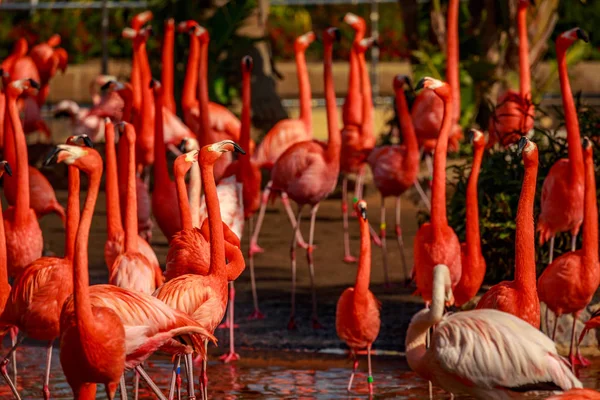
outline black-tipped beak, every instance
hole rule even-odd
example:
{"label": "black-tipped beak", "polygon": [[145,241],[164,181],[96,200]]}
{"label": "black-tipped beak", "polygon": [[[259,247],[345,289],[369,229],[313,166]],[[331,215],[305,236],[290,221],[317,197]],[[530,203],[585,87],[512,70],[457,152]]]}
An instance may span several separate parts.
{"label": "black-tipped beak", "polygon": [[521,155],[522,152],[528,141],[528,139],[524,136],[522,136],[518,143],[518,147],[517,154],[520,155]]}
{"label": "black-tipped beak", "polygon": [[152,78],[149,85],[150,89],[154,89],[157,84],[158,81],[156,79]]}
{"label": "black-tipped beak", "polygon": [[109,89],[111,85],[115,83],[113,80],[110,80],[104,84],[100,87],[101,92],[104,92]]}
{"label": "black-tipped beak", "polygon": [[181,153],[185,153],[186,151],[186,147],[188,139],[187,138],[183,138],[179,144],[178,149]]}
{"label": "black-tipped beak", "polygon": [[334,30],[334,39],[336,42],[340,42],[341,40],[341,33],[339,29],[337,28],[333,28]]}
{"label": "black-tipped beak", "polygon": [[240,154],[244,155],[247,153],[236,143],[234,143],[233,146],[234,146],[234,150],[236,153],[240,153]]}
{"label": "black-tipped beak", "polygon": [[588,137],[584,137],[582,141],[583,143],[583,147],[584,149],[588,149],[591,145],[591,142],[589,138]]}
{"label": "black-tipped beak", "polygon": [[32,87],[39,90],[40,88],[40,84],[36,81],[32,79],[29,79],[29,82],[31,86]]}
{"label": "black-tipped beak", "polygon": [[360,208],[360,212],[361,216],[363,219],[363,220],[367,220],[367,212],[366,208]]}
{"label": "black-tipped beak", "polygon": [[94,148],[94,145],[92,141],[89,137],[90,136],[84,135],[82,138],[84,145],[90,148]]}
{"label": "black-tipped beak", "polygon": [[8,162],[5,162],[4,165],[4,169],[5,173],[12,177],[13,173],[12,174],[12,170]]}
{"label": "black-tipped beak", "polygon": [[471,128],[468,132],[468,135],[469,143],[473,144],[475,133],[476,132],[472,129]]}
{"label": "black-tipped beak", "polygon": [[61,150],[60,148],[56,147],[48,154],[43,163],[43,166],[49,166],[56,157],[56,156]]}
{"label": "black-tipped beak", "polygon": [[584,42],[588,43],[590,40],[589,36],[587,32],[580,28],[576,30],[576,32],[579,39],[583,40]]}
{"label": "black-tipped beak", "polygon": [[424,88],[425,86],[425,78],[422,78],[418,83],[415,88],[415,89],[413,90],[418,91]]}
{"label": "black-tipped beak", "polygon": [[245,65],[246,69],[251,70],[252,68],[253,61],[252,57],[248,56],[245,56],[243,60],[243,61]]}

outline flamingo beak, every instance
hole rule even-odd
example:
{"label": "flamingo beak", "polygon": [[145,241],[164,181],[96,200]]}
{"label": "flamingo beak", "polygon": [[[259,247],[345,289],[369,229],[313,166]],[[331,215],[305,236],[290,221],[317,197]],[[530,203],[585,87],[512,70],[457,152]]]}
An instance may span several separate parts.
{"label": "flamingo beak", "polygon": [[84,145],[90,148],[94,148],[94,145],[91,139],[86,135],[82,135],[82,139],[84,143]]}
{"label": "flamingo beak", "polygon": [[239,154],[245,155],[246,153],[237,143],[233,143],[235,153],[241,153]]}
{"label": "flamingo beak", "polygon": [[591,142],[589,138],[588,137],[584,137],[583,140],[583,148],[586,149],[590,147],[591,146]]}
{"label": "flamingo beak", "polygon": [[579,39],[583,40],[584,42],[588,43],[590,40],[588,33],[582,29],[577,29],[576,33]]}
{"label": "flamingo beak", "polygon": [[56,157],[60,151],[63,151],[60,148],[56,147],[48,154],[43,163],[43,166],[49,166],[56,158]]}
{"label": "flamingo beak", "polygon": [[12,170],[8,162],[5,162],[4,165],[4,170],[8,175],[12,177],[13,173],[12,174]]}
{"label": "flamingo beak", "polygon": [[178,149],[181,153],[185,153],[186,151],[187,144],[188,138],[183,138],[180,143],[178,147]]}
{"label": "flamingo beak", "polygon": [[528,142],[528,139],[524,136],[522,136],[518,143],[518,147],[517,154],[520,156],[524,148]]}

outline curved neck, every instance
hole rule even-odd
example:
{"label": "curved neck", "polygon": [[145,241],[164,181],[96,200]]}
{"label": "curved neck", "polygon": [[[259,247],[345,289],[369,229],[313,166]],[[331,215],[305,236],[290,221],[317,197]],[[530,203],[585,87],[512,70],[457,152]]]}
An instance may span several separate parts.
{"label": "curved neck", "polygon": [[[144,40],[140,46],[139,54],[140,56],[140,69],[142,98],[142,112],[139,119],[140,119],[139,128],[136,126],[138,136],[148,137],[151,142],[154,142],[153,122],[152,118],[153,114],[153,94],[149,86],[151,78],[151,73],[146,48],[146,43]],[[154,155],[152,152],[152,159]]]}
{"label": "curved neck", "polygon": [[479,224],[478,201],[478,193],[477,189],[478,183],[478,179],[485,146],[481,146],[474,149],[473,163],[467,186],[466,197],[466,242],[472,263],[478,255],[481,254],[481,248]]}
{"label": "curved neck", "polygon": [[[251,71],[244,71],[242,78],[242,100],[241,123],[240,143],[243,149],[250,152],[250,145],[251,115],[250,117],[251,109]],[[250,168],[251,160],[250,156],[239,157],[238,161],[244,170]]]}
{"label": "curved neck", "polygon": [[369,289],[371,266],[371,240],[368,220],[359,216],[360,240],[360,252],[358,264],[358,269],[355,284],[355,299],[365,298],[367,296]]}
{"label": "curved neck", "polygon": [[312,133],[313,128],[312,121],[312,98],[309,77],[304,51],[297,51],[295,55],[296,66],[299,91],[300,109],[300,118],[306,126],[308,132]]}
{"label": "curved neck", "polygon": [[522,98],[531,100],[531,83],[530,74],[529,51],[529,47],[527,29],[527,7],[520,7],[517,16],[517,23],[519,42],[519,51],[520,85],[520,93]]}
{"label": "curved neck", "polygon": [[[3,135],[4,151],[4,159],[12,166],[17,166],[17,160],[14,135],[12,127],[12,121],[9,115],[8,116],[9,111],[7,103],[8,103],[8,96],[5,95],[4,100],[4,107],[0,111],[4,117],[3,127],[4,131]],[[9,176],[6,173],[4,176],[4,185],[5,187],[11,184],[16,187],[16,183],[17,175]]]}
{"label": "curved neck", "polygon": [[355,94],[360,93],[361,81],[361,77],[358,53],[355,49],[357,42],[358,41],[354,40],[350,51],[349,58],[349,63],[348,86],[347,92],[344,104],[349,110],[353,110],[355,106],[354,102],[360,98],[360,97]]}
{"label": "curved neck", "polygon": [[436,145],[434,158],[432,194],[431,211],[431,221],[434,231],[434,235],[440,235],[442,227],[447,226],[446,203],[446,163],[448,138],[452,125],[452,116],[450,110],[452,110],[452,100],[450,95],[442,98],[444,105],[444,110],[442,123]]}
{"label": "curved neck", "polygon": [[341,141],[341,133],[339,129],[338,114],[332,74],[333,43],[326,43],[324,46],[324,77],[325,95],[328,133],[327,156],[330,162],[333,162],[339,164]]}
{"label": "curved neck", "polygon": [[[414,155],[418,156],[419,149],[418,148],[418,144],[416,136],[404,90],[400,87],[396,92],[396,106],[403,143],[406,147],[407,153],[414,156]],[[403,163],[410,162],[410,157],[403,157]]]}
{"label": "curved neck", "polygon": [[119,192],[117,166],[117,160],[115,144],[115,137],[114,124],[108,123],[105,128],[105,136],[106,178],[105,186],[106,194],[107,232],[109,238],[113,238],[123,231],[122,221],[119,197]]}
{"label": "curved neck", "polygon": [[[66,228],[65,249],[64,257],[69,260],[73,260],[75,244],[75,240],[80,217],[80,203],[79,199],[80,189],[80,174],[79,169],[73,166],[68,166],[68,191],[67,214]],[[2,281],[0,276],[0,283]]]}
{"label": "curved neck", "polygon": [[367,69],[365,57],[364,53],[359,53],[358,57],[361,77],[361,87],[362,107],[363,119],[361,129],[361,140],[371,146],[375,141],[373,121],[373,111],[372,88],[368,69]]}
{"label": "curved neck", "polygon": [[154,167],[153,166],[155,184],[158,187],[163,187],[169,183],[170,179],[168,171],[166,156],[166,147],[164,143],[163,107],[164,92],[159,89],[159,90],[154,91],[155,117],[154,126]]}
{"label": "curved neck", "polygon": [[86,324],[93,322],[93,317],[91,304],[89,296],[88,254],[88,245],[89,235],[92,219],[97,198],[102,174],[102,168],[100,164],[97,169],[91,169],[89,176],[89,185],[85,204],[81,215],[81,219],[77,233],[75,248],[74,269],[73,277],[74,293],[75,313],[77,320],[81,322],[78,326],[81,335],[85,335]]}
{"label": "curved neck", "polygon": [[458,27],[459,0],[450,0],[448,7],[447,26],[447,62],[446,79],[450,86],[452,91],[453,103],[453,110],[452,114],[453,118],[453,123],[457,124],[460,118],[460,110],[461,102],[459,72],[459,50]]}
{"label": "curved neck", "polygon": [[209,99],[207,78],[208,70],[208,52],[209,42],[205,42],[201,47],[200,71],[199,82],[199,105],[201,121],[201,130],[202,134],[199,142],[201,147],[212,142],[210,125],[208,111],[208,107]]}
{"label": "curved neck", "polygon": [[161,79],[164,91],[164,106],[175,114],[176,112],[176,107],[174,97],[174,34],[174,25],[172,20],[165,23],[165,28],[162,52],[162,68]]}
{"label": "curved neck", "polygon": [[[125,225],[125,240],[124,247],[126,252],[138,252],[137,239],[138,235],[137,216],[137,203],[136,182],[135,177],[136,173],[135,158],[135,141],[130,140],[129,135],[125,135],[124,140],[126,140],[127,148],[127,183],[126,190]],[[131,125],[127,125],[125,129],[133,129]]]}
{"label": "curved neck", "polygon": [[569,164],[571,172],[571,183],[579,183],[583,177],[583,157],[581,144],[579,122],[568,76],[566,56],[566,49],[557,49],[557,59],[562,101],[567,135]]}
{"label": "curved neck", "polygon": [[584,256],[587,260],[583,264],[586,266],[595,268],[598,264],[598,215],[596,191],[596,183],[594,163],[593,157],[590,153],[585,160],[585,183],[584,206],[583,248]]}
{"label": "curved neck", "polygon": [[535,290],[536,283],[535,249],[534,226],[534,216],[533,214],[538,165],[537,149],[535,149],[531,162],[525,162],[525,172],[518,207],[516,221],[515,256],[515,282],[531,290]]}
{"label": "curved neck", "polygon": [[133,50],[132,65],[131,74],[132,96],[132,106],[134,110],[138,113],[140,112],[142,104],[142,97],[141,76],[139,58],[139,51],[138,46],[134,39]]}
{"label": "curved neck", "polygon": [[133,99],[133,95],[132,91],[128,90],[123,90],[119,92],[119,94],[124,102],[124,106],[123,111],[122,120],[128,122],[132,123],[132,113]]}
{"label": "curved neck", "polygon": [[185,182],[185,176],[189,168],[180,167],[179,165],[176,165],[175,170],[175,176],[176,190],[180,211],[180,219],[181,225],[183,230],[189,230],[193,228],[193,225],[190,207]]}
{"label": "curved neck", "polygon": [[224,239],[223,224],[221,218],[219,201],[216,188],[213,169],[213,164],[206,163],[202,163],[200,167],[202,182],[202,188],[204,193],[210,233],[210,267],[209,274],[224,277],[226,276],[224,246]]}
{"label": "curved neck", "polygon": [[27,220],[30,207],[29,180],[28,161],[28,152],[23,130],[20,119],[17,104],[17,99],[11,96],[6,96],[6,101],[13,134],[16,153],[17,168],[16,172],[17,188],[15,207],[15,221],[18,223],[23,223]]}
{"label": "curved neck", "polygon": [[184,82],[181,104],[184,110],[189,110],[194,106],[197,101],[197,91],[200,54],[200,41],[198,36],[191,33],[190,38],[189,53]]}

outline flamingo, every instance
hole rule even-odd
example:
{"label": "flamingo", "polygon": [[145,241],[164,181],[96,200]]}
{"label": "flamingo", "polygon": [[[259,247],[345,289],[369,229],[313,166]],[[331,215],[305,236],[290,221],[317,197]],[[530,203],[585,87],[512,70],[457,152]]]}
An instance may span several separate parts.
{"label": "flamingo", "polygon": [[[102,161],[97,151],[61,144],[54,153],[58,161],[77,167],[89,176],[90,185],[75,245],[74,280],[74,296],[67,299],[62,309],[60,321],[61,333],[61,363],[67,376],[73,374],[76,380],[81,372],[77,370],[78,357],[85,355],[79,347],[83,345],[79,337],[81,318],[76,303],[83,297],[91,307],[93,313],[97,314],[97,310],[108,309],[115,314],[125,328],[125,358],[123,362],[126,369],[135,369],[149,383],[157,395],[162,398],[159,390],[139,365],[158,349],[179,356],[186,355],[186,365],[191,373],[191,354],[197,352],[201,357],[205,357],[202,342],[216,339],[204,329],[184,314],[169,307],[154,297],[149,295],[124,289],[111,285],[96,285],[88,288],[87,265],[87,242],[93,211],[97,197],[102,171]],[[189,393],[193,394],[193,383],[190,383]],[[119,359],[108,359],[114,363],[120,363]],[[69,373],[64,366],[69,363]],[[91,347],[90,352],[99,347]],[[102,359],[95,363],[104,363]],[[86,295],[81,295],[82,290]]]}
{"label": "flamingo", "polygon": [[[521,392],[540,390],[566,390],[583,387],[581,383],[573,374],[557,351],[554,342],[537,329],[511,314],[492,309],[466,311],[443,316],[444,304],[453,302],[450,271],[446,265],[436,265],[433,274],[433,292],[431,308],[422,310],[413,316],[408,329],[405,342],[407,360],[410,368],[422,377],[454,394],[465,393],[480,399],[511,399]],[[435,325],[430,347],[426,348],[426,332]]]}
{"label": "flamingo", "polygon": [[[272,169],[275,162],[288,148],[296,143],[313,139],[312,110],[312,101],[310,84],[305,55],[306,50],[316,38],[314,32],[310,31],[296,38],[294,47],[300,102],[300,115],[298,119],[285,119],[276,123],[264,137],[252,156],[252,161],[261,168]],[[265,251],[257,244],[273,182],[269,181],[263,191],[259,213],[254,231],[250,240],[249,251],[252,255]],[[291,221],[295,225],[295,216],[290,206],[288,196],[282,193],[281,200]],[[298,239],[301,247],[306,248],[306,244],[300,233]]]}
{"label": "flamingo", "polygon": [[504,147],[517,142],[520,136],[524,135],[533,129],[535,108],[531,96],[531,83],[529,57],[529,47],[527,29],[527,12],[528,8],[531,4],[535,5],[534,0],[518,0],[517,25],[519,41],[519,62],[520,88],[519,93],[513,90],[509,90],[501,94],[498,99],[496,107],[493,114],[490,119],[488,128],[490,139],[488,143],[488,148],[498,142]]}
{"label": "flamingo", "polygon": [[385,204],[385,198],[389,196],[396,196],[396,223],[395,228],[397,240],[401,253],[403,270],[405,277],[411,276],[408,272],[404,252],[404,245],[400,223],[401,211],[401,195],[417,182],[417,177],[419,169],[419,152],[418,145],[410,117],[408,106],[404,92],[404,84],[411,85],[408,77],[398,74],[394,79],[393,83],[395,94],[397,111],[403,139],[403,145],[393,145],[377,147],[372,150],[367,159],[373,174],[373,181],[381,196],[380,235],[385,278],[386,283],[389,284],[386,235]]}
{"label": "flamingo", "polygon": [[[17,108],[17,98],[22,94],[34,95],[39,86],[37,82],[28,79],[12,81],[5,89],[7,118],[5,118],[5,127],[11,126],[12,130],[12,135],[16,151],[16,193],[14,205],[9,207],[4,215],[4,226],[6,238],[7,255],[9,276],[15,276],[33,261],[41,257],[43,246],[43,236],[35,212],[30,206],[30,184],[27,148]],[[7,180],[4,181],[5,189],[7,188]]]}
{"label": "flamingo", "polygon": [[361,349],[367,348],[368,362],[368,376],[369,394],[373,395],[373,380],[371,368],[371,348],[379,333],[380,325],[380,303],[369,289],[371,264],[371,250],[369,226],[367,218],[367,205],[364,200],[360,200],[355,207],[359,216],[360,236],[360,256],[356,279],[354,287],[348,288],[343,292],[338,301],[336,311],[336,330],[338,335],[349,347],[354,360],[353,369],[348,386],[349,393],[358,364],[356,357],[356,352]]}
{"label": "flamingo", "polygon": [[[567,132],[568,158],[561,159],[554,163],[545,179],[542,187],[541,210],[538,221],[539,241],[541,246],[550,238],[550,244],[549,265],[553,260],[554,238],[557,232],[570,231],[572,236],[571,251],[575,250],[577,236],[583,221],[584,205],[584,174],[583,159],[580,141],[580,133],[579,124],[567,70],[566,53],[569,47],[579,39],[588,42],[589,38],[586,32],[579,28],[574,28],[558,36],[556,40],[556,48],[559,76],[565,120],[565,125]],[[559,207],[554,203],[558,201],[563,205]]]}
{"label": "flamingo", "polygon": [[533,211],[538,165],[538,150],[536,144],[523,136],[519,142],[519,150],[522,154],[525,168],[521,194],[519,199],[516,220],[515,257],[515,281],[504,281],[495,285],[484,294],[477,305],[477,309],[491,308],[510,313],[524,320],[537,329],[540,324],[540,307],[536,283],[535,247]]}
{"label": "flamingo", "polygon": [[457,285],[461,277],[460,243],[454,230],[448,225],[446,213],[446,158],[448,138],[452,125],[452,113],[453,101],[451,88],[447,83],[427,77],[418,82],[417,89],[424,87],[429,91],[433,92],[444,102],[444,117],[437,141],[434,156],[431,213],[431,222],[421,225],[414,239],[414,273],[418,291],[427,304],[431,301],[433,269],[435,265],[442,263],[449,266],[453,287]]}
{"label": "flamingo", "polygon": [[66,70],[68,61],[68,54],[65,49],[58,47],[61,42],[61,37],[57,34],[53,34],[47,41],[36,45],[30,50],[29,55],[36,66],[40,74],[40,89],[37,96],[37,103],[40,108],[45,102],[49,93],[49,82],[55,75],[59,69],[64,74]]}
{"label": "flamingo", "polygon": [[273,167],[271,174],[273,185],[273,190],[285,193],[298,204],[298,210],[294,227],[294,232],[291,243],[290,250],[292,273],[292,284],[291,311],[288,329],[296,329],[295,318],[296,260],[295,254],[301,214],[303,207],[307,204],[311,209],[311,217],[309,243],[307,249],[307,261],[309,266],[312,294],[312,324],[314,329],[322,328],[317,315],[317,306],[316,291],[314,283],[314,272],[313,251],[314,229],[319,203],[323,200],[334,190],[339,172],[341,134],[338,125],[338,119],[332,75],[332,61],[333,43],[340,40],[340,33],[338,29],[332,27],[325,30],[323,35],[324,55],[324,71],[325,93],[327,112],[328,144],[313,140],[296,143],[290,147],[278,158]]}
{"label": "flamingo", "polygon": [[364,53],[360,54],[354,49],[364,38],[367,27],[364,19],[356,14],[350,13],[346,13],[342,20],[354,30],[354,36],[352,46],[349,57],[349,65],[348,88],[342,109],[342,120],[345,127],[351,125],[355,127],[360,127],[363,123],[363,115],[361,83],[362,78],[359,64],[359,60],[364,60]]}
{"label": "flamingo", "polygon": [[[349,245],[348,218],[347,193],[348,174],[357,174],[354,201],[358,201],[362,196],[364,168],[367,163],[367,158],[375,144],[375,138],[373,130],[373,107],[370,80],[366,66],[364,54],[369,47],[375,43],[375,38],[361,39],[358,43],[354,43],[352,52],[356,53],[357,62],[361,76],[361,83],[358,89],[361,91],[362,123],[358,126],[345,124],[342,133],[341,161],[340,168],[343,174],[342,187],[342,206],[344,249],[345,253],[343,261],[349,263],[353,263],[357,260],[350,254]],[[372,237],[379,246],[380,242],[374,230],[372,230]]]}
{"label": "flamingo", "polygon": [[473,129],[469,133],[471,143],[473,144],[473,160],[471,172],[467,183],[466,202],[466,241],[461,244],[461,258],[462,272],[460,281],[453,290],[456,305],[460,307],[467,303],[476,295],[480,288],[484,278],[486,270],[486,263],[481,250],[481,243],[479,227],[478,195],[477,190],[478,177],[485,148],[485,139],[483,133],[477,130]]}
{"label": "flamingo", "polygon": [[[220,215],[220,210],[214,178],[213,165],[224,152],[238,151],[244,153],[242,149],[232,141],[227,140],[204,146],[200,151],[199,156],[197,151],[191,154],[187,153],[185,157],[190,163],[194,158],[198,158],[201,164],[202,183],[208,211],[208,224],[210,232],[210,259],[208,270],[204,275],[186,272],[168,281],[153,294],[168,305],[174,308],[184,312],[210,332],[214,331],[224,316],[227,304],[227,281],[235,279],[243,270],[243,260],[240,264],[235,262],[236,268],[227,268],[225,261],[225,251],[224,228]],[[170,247],[170,254],[179,236],[183,242],[187,236],[196,243],[201,239],[197,229],[184,229],[172,241]],[[191,224],[191,214],[185,212],[186,199],[181,199],[186,194],[180,179],[178,191],[182,213],[188,228]],[[206,399],[207,391],[206,358],[202,367],[201,385]],[[196,261],[194,266],[197,272],[202,263]],[[192,254],[201,255],[201,252],[193,251]],[[196,249],[198,245],[192,244],[192,249]],[[169,272],[169,263],[167,263],[167,275]],[[239,256],[243,259],[240,251]]]}
{"label": "flamingo", "polygon": [[545,400],[600,400],[600,392],[596,391],[592,389],[572,389],[570,390],[558,395],[549,397]]}
{"label": "flamingo", "polygon": [[166,93],[164,97],[164,107],[174,114],[176,113],[176,106],[174,98],[174,51],[175,29],[174,19],[170,18],[164,21],[164,34],[162,46],[162,62],[161,79],[164,86],[164,92]]}
{"label": "flamingo", "polygon": [[[74,244],[79,218],[79,170],[69,167],[67,219],[64,257],[41,257],[29,264],[15,278],[10,295],[7,300],[0,320],[8,321],[27,336],[33,339],[47,342],[47,357],[43,390],[43,399],[50,399],[49,378],[52,350],[54,340],[59,337],[59,318],[62,305],[67,297],[73,292],[72,279],[72,267],[74,252]],[[14,357],[15,351],[24,338],[15,343],[7,355],[2,361],[3,367],[7,364],[10,356]],[[75,144],[82,138],[84,146],[92,146],[89,138],[72,136],[68,141]],[[13,388],[13,382],[5,375],[5,379]]]}
{"label": "flamingo", "polygon": [[137,204],[135,178],[135,143],[136,137],[133,125],[123,122],[117,125],[129,152],[127,159],[128,177],[126,197],[124,251],[120,253],[109,267],[109,283],[119,287],[150,294],[163,283],[164,279],[155,255],[152,256],[152,261],[140,252],[138,244],[139,238],[137,230]]}
{"label": "flamingo", "polygon": [[581,249],[564,254],[552,262],[544,271],[538,280],[538,290],[540,301],[544,302],[555,314],[555,320],[552,338],[554,340],[558,320],[562,314],[573,313],[573,325],[569,358],[572,364],[590,365],[589,361],[582,357],[579,352],[579,345],[577,345],[577,357],[573,353],[577,321],[580,314],[590,302],[597,289],[600,276],[600,265],[598,257],[598,216],[593,151],[590,140],[586,136],[583,140],[583,153],[585,174],[584,213],[583,244]]}

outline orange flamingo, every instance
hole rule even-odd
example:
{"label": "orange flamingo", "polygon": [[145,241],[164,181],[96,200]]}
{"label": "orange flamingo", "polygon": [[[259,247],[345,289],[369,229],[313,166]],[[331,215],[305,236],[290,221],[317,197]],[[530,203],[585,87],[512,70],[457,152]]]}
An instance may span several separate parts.
{"label": "orange flamingo", "polygon": [[[401,195],[417,182],[417,177],[419,169],[419,152],[418,145],[410,117],[407,101],[404,92],[404,84],[410,85],[409,77],[397,75],[393,82],[395,93],[397,112],[403,140],[403,145],[393,145],[377,147],[371,152],[367,160],[372,170],[374,183],[381,195],[381,206],[380,235],[385,278],[386,284],[390,283],[388,271],[385,206],[385,198],[391,196],[396,197],[396,223],[395,228],[397,241],[401,252],[403,270],[405,277],[410,276],[406,263],[400,220],[401,214]],[[427,197],[423,198],[428,201]]]}
{"label": "orange flamingo", "polygon": [[36,45],[30,50],[29,55],[35,64],[40,74],[40,83],[41,87],[37,97],[37,104],[41,107],[45,102],[49,93],[49,82],[56,74],[59,68],[63,74],[67,70],[68,55],[65,49],[58,47],[61,42],[61,37],[57,34],[53,34],[47,41]]}
{"label": "orange flamingo", "polygon": [[346,342],[354,360],[352,373],[347,388],[350,393],[353,380],[358,364],[356,357],[356,351],[366,348],[368,357],[368,376],[369,394],[373,395],[373,380],[371,368],[371,346],[379,334],[380,324],[380,303],[369,289],[371,264],[371,250],[369,226],[367,218],[367,203],[362,199],[354,206],[359,216],[360,236],[360,253],[356,281],[354,287],[348,288],[343,292],[338,301],[336,312],[336,330],[339,338]]}
{"label": "orange flamingo", "polygon": [[341,135],[338,124],[338,119],[332,73],[332,61],[333,43],[340,40],[340,31],[336,28],[327,28],[323,34],[324,56],[324,71],[325,93],[327,113],[328,137],[328,144],[313,140],[296,143],[287,149],[276,161],[271,173],[271,177],[273,184],[273,190],[285,193],[298,204],[298,210],[294,227],[294,232],[291,243],[290,250],[292,273],[292,286],[291,311],[288,329],[295,329],[296,258],[295,253],[302,209],[306,205],[311,206],[311,217],[309,241],[307,251],[307,259],[309,267],[312,293],[312,323],[314,330],[322,327],[318,320],[316,290],[314,282],[314,270],[313,251],[314,229],[319,203],[329,195],[335,187],[339,170]]}
{"label": "orange flamingo", "polygon": [[[300,109],[300,115],[298,119],[285,119],[276,123],[265,136],[252,156],[252,161],[261,168],[272,169],[275,162],[290,146],[303,141],[312,140],[313,134],[311,89],[305,55],[306,50],[316,38],[314,32],[310,31],[298,37],[295,41],[295,58],[299,91]],[[262,248],[257,244],[264,217],[268,200],[271,195],[272,182],[269,181],[262,194],[260,210],[254,231],[250,241],[250,253],[254,254],[263,252]],[[281,199],[289,218],[295,225],[295,216],[290,206],[288,196],[282,193]],[[301,247],[306,248],[306,244],[300,233],[298,239]]]}
{"label": "orange flamingo", "polygon": [[[224,239],[225,228],[220,216],[220,210],[213,170],[213,165],[224,152],[238,151],[244,153],[242,149],[232,141],[226,140],[210,145],[204,146],[199,153],[195,151],[179,157],[179,160],[185,160],[189,163],[198,157],[201,164],[201,174],[203,189],[205,195],[208,213],[207,223],[210,231],[210,258],[208,270],[204,269],[200,257],[202,252],[195,250],[200,247],[201,235],[198,229],[191,229],[191,214],[186,209],[188,203],[182,179],[178,179],[178,192],[184,228],[171,242],[169,252],[175,252],[175,245],[183,249],[187,238],[193,251],[188,254],[194,254],[195,258],[192,265],[193,270],[184,272],[168,281],[153,294],[168,305],[185,313],[210,332],[214,332],[225,314],[228,299],[227,281],[236,279],[243,270],[244,265],[242,256],[238,249],[241,264],[228,256],[235,263],[235,268],[227,268],[225,261],[225,250],[227,246]],[[206,358],[203,364],[201,379],[201,384],[206,398],[207,391]],[[169,260],[166,275],[169,279]]]}
{"label": "orange flamingo", "polygon": [[519,150],[523,156],[525,171],[516,219],[515,258],[515,281],[505,281],[495,285],[484,294],[477,305],[476,309],[491,308],[512,314],[524,320],[536,328],[540,326],[540,307],[536,285],[535,242],[533,213],[538,165],[538,150],[536,144],[523,136],[519,142]]}
{"label": "orange flamingo", "polygon": [[564,254],[552,262],[544,271],[538,280],[538,287],[539,299],[547,305],[555,314],[555,321],[552,336],[554,340],[558,320],[562,314],[573,313],[573,324],[569,358],[572,364],[590,365],[589,361],[581,356],[577,344],[577,357],[573,351],[577,321],[580,314],[590,302],[598,287],[598,282],[600,278],[600,266],[598,256],[598,215],[596,193],[595,173],[592,146],[589,138],[583,138],[583,153],[585,172],[584,215],[583,242],[582,249]]}
{"label": "orange flamingo", "polygon": [[453,291],[455,299],[455,304],[459,307],[465,304],[469,301],[476,295],[480,288],[484,278],[486,270],[486,263],[481,250],[481,243],[479,227],[478,197],[477,190],[478,177],[485,148],[485,139],[483,133],[474,129],[469,134],[473,147],[473,162],[471,172],[467,183],[466,202],[466,242],[461,243],[461,260],[462,270],[461,279]]}
{"label": "orange flamingo", "polygon": [[161,79],[164,86],[164,90],[165,94],[164,99],[164,107],[174,114],[176,113],[176,106],[174,98],[174,51],[175,29],[174,19],[170,18],[165,21],[164,28],[165,29],[162,47],[162,62]]}
{"label": "orange flamingo", "polygon": [[566,57],[567,49],[579,39],[589,42],[588,34],[579,28],[574,28],[560,35],[556,40],[556,48],[558,68],[567,135],[568,157],[558,160],[551,168],[545,179],[542,187],[541,210],[538,221],[539,241],[542,245],[550,238],[550,246],[549,263],[553,262],[554,237],[557,232],[571,231],[572,236],[571,251],[575,250],[577,236],[583,221],[584,205],[584,175],[583,158],[580,143],[580,131],[578,119],[568,75]]}
{"label": "orange flamingo", "polygon": [[534,4],[534,0],[518,0],[517,24],[519,43],[519,62],[520,88],[519,93],[512,89],[508,90],[499,96],[495,110],[490,120],[488,128],[490,139],[488,143],[488,148],[499,142],[504,147],[517,142],[520,136],[525,135],[533,129],[535,108],[531,96],[531,83],[529,57],[529,47],[527,29],[527,12],[529,5]]}
{"label": "orange flamingo", "polygon": [[16,151],[16,193],[14,205],[8,208],[4,216],[4,226],[6,237],[8,268],[10,276],[15,276],[33,261],[41,257],[43,246],[42,233],[35,212],[30,206],[30,191],[27,147],[20,120],[17,105],[17,98],[23,93],[34,95],[39,86],[34,80],[25,79],[11,82],[5,90],[8,118],[5,118],[5,125],[12,128],[12,135]]}
{"label": "orange flamingo", "polygon": [[435,93],[444,102],[444,117],[437,141],[434,156],[431,213],[430,222],[422,225],[417,232],[414,241],[414,273],[418,291],[427,304],[431,302],[433,275],[433,268],[438,264],[447,265],[450,271],[453,288],[457,285],[461,277],[460,243],[454,230],[448,225],[446,213],[446,157],[449,135],[452,128],[452,113],[453,101],[451,88],[447,83],[427,77],[421,80],[417,86],[417,90],[423,87]]}
{"label": "orange flamingo", "polygon": [[126,198],[124,252],[118,255],[109,269],[109,283],[119,287],[150,294],[163,283],[164,279],[159,266],[151,261],[139,251],[137,224],[137,200],[135,178],[135,147],[136,135],[133,125],[123,122],[118,127],[129,152],[127,159],[128,175]]}
{"label": "orange flamingo", "polygon": [[359,61],[361,57],[364,62],[364,54],[360,55],[355,51],[355,47],[364,38],[367,27],[364,19],[356,14],[350,13],[346,13],[343,20],[347,24],[352,28],[355,32],[349,58],[348,88],[342,109],[342,120],[345,127],[351,125],[359,128],[363,123],[363,115],[361,84],[362,79],[360,70]]}

